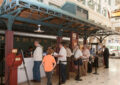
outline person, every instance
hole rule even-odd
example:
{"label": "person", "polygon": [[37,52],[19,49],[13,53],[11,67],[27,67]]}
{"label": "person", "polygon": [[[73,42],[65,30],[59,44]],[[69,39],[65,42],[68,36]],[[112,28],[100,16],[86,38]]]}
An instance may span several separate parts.
{"label": "person", "polygon": [[40,73],[40,66],[42,62],[42,58],[43,50],[42,46],[40,45],[38,41],[35,41],[34,44],[36,47],[35,51],[34,49],[33,57],[34,61],[33,72],[33,82],[41,82]]}
{"label": "person", "polygon": [[109,68],[109,49],[105,46],[103,46],[103,51],[104,49],[103,54],[105,66],[105,68]]}
{"label": "person", "polygon": [[83,53],[83,61],[84,71],[84,75],[87,75],[88,67],[88,63],[90,55],[90,52],[86,45],[84,45],[82,53]]}
{"label": "person", "polygon": [[80,76],[82,76],[82,59],[83,55],[79,47],[81,46],[76,45],[73,52],[74,56],[74,63],[76,71],[76,75],[75,80],[78,80],[79,78],[78,69],[78,65],[81,65],[79,66],[80,70]]}
{"label": "person", "polygon": [[65,44],[64,47],[66,49],[67,55],[67,61],[70,63],[67,63],[67,79],[69,79],[70,66],[71,58],[72,54],[71,50],[67,44]]}
{"label": "person", "polygon": [[33,47],[31,45],[26,53],[26,57],[32,57],[33,55]]}
{"label": "person", "polygon": [[88,63],[88,73],[91,73],[92,71],[92,65],[94,52],[92,47],[89,46],[90,55]]}
{"label": "person", "polygon": [[52,81],[51,80],[52,76],[52,72],[56,65],[56,62],[53,56],[52,57],[53,51],[52,49],[48,49],[47,54],[43,59],[42,63],[44,67],[44,69],[46,73],[47,81],[47,85],[52,85]]}
{"label": "person", "polygon": [[72,55],[72,54],[71,50],[67,44],[65,44],[64,47],[65,48],[67,53],[67,57],[71,57]]}
{"label": "person", "polygon": [[[64,84],[66,81],[66,64],[68,63],[63,61],[67,61],[67,57],[66,59],[67,54],[66,50],[63,45],[63,43],[60,43],[59,46],[60,50],[58,55],[54,56],[57,57],[58,57],[58,64],[60,64],[60,68],[61,80],[61,84]],[[61,60],[61,64],[60,62]]]}

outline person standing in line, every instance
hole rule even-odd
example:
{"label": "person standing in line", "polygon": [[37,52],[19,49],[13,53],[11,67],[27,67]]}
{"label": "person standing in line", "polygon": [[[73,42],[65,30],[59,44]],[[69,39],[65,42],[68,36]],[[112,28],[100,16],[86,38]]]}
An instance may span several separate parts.
{"label": "person standing in line", "polygon": [[35,41],[34,44],[36,48],[33,54],[34,63],[33,70],[33,82],[41,82],[40,73],[40,66],[42,62],[43,49],[41,45],[40,45],[38,41]]}
{"label": "person standing in line", "polygon": [[84,45],[83,50],[83,61],[84,71],[84,75],[87,75],[88,67],[88,63],[90,55],[90,52],[86,45]]}
{"label": "person standing in line", "polygon": [[[64,49],[63,43],[60,43],[59,46],[60,50],[58,55],[54,56],[57,57],[58,57],[58,63],[60,64],[60,68],[61,80],[61,84],[64,84],[66,81],[66,68],[67,62],[62,62],[63,61],[67,61],[67,56],[66,58],[67,54],[65,47]],[[61,64],[60,62],[61,61]]]}
{"label": "person standing in line", "polygon": [[69,79],[70,66],[72,53],[71,50],[67,44],[64,45],[64,46],[66,50],[67,54],[67,59],[68,63],[67,64],[67,79]]}
{"label": "person standing in line", "polygon": [[76,45],[74,49],[74,53],[73,51],[74,57],[74,63],[76,71],[76,75],[75,80],[78,80],[79,79],[78,68],[78,62],[80,66],[79,65],[80,71],[80,76],[82,76],[82,59],[83,55],[80,49],[80,46]]}
{"label": "person standing in line", "polygon": [[53,56],[52,55],[54,51],[52,49],[48,49],[47,54],[43,59],[42,63],[44,67],[44,69],[46,73],[47,81],[47,85],[52,85],[52,81],[51,80],[52,76],[52,72],[56,65],[56,62]]}
{"label": "person standing in line", "polygon": [[109,49],[105,46],[103,46],[103,51],[104,49],[103,54],[104,58],[105,68],[109,68]]}

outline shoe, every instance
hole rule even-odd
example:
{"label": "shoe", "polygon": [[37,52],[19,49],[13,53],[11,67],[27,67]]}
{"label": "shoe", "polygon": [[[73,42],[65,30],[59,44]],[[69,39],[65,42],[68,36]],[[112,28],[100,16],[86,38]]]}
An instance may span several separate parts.
{"label": "shoe", "polygon": [[103,67],[107,69],[108,68],[110,67]]}
{"label": "shoe", "polygon": [[60,84],[65,84],[65,82],[61,82]]}
{"label": "shoe", "polygon": [[30,80],[33,82],[40,83],[41,81],[34,80]]}
{"label": "shoe", "polygon": [[31,80],[31,82],[36,82],[36,80]]}

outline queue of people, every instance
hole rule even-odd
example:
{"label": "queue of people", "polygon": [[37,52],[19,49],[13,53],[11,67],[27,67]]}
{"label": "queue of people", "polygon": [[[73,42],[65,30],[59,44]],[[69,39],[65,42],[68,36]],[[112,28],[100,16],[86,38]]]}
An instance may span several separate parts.
{"label": "queue of people", "polygon": [[[33,71],[33,82],[41,82],[40,73],[40,65],[42,64],[44,68],[46,74],[47,80],[47,85],[52,85],[52,75],[53,71],[57,64],[59,64],[60,68],[61,84],[64,84],[66,81],[68,77],[67,76],[69,75],[67,71],[65,70],[70,70],[70,64],[65,61],[67,61],[71,60],[69,59],[72,55],[73,56],[74,68],[76,71],[76,75],[75,79],[77,80],[79,78],[78,71],[78,66],[79,64],[80,72],[79,71],[80,75],[81,76],[86,76],[88,72],[88,63],[90,59],[91,54],[91,52],[92,54],[91,49],[89,49],[87,45],[84,45],[82,49],[80,49],[80,45],[75,45],[73,51],[73,53],[71,50],[68,45],[64,44],[65,43],[60,43],[59,46],[60,49],[58,53],[53,50],[52,47],[50,47],[47,49],[47,53],[43,58],[43,48],[39,43],[38,41],[35,41],[34,44],[36,47],[36,48],[33,53],[34,64]],[[105,63],[105,67],[107,68],[109,67],[108,64],[108,59],[109,53],[108,49],[104,46],[103,47],[104,49],[103,54]],[[56,57],[57,59],[57,60],[55,59]]]}

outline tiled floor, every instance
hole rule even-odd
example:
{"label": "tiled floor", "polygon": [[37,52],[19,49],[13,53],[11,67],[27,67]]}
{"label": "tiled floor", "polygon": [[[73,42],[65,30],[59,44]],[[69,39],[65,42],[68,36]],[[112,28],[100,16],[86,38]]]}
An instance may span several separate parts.
{"label": "tiled floor", "polygon": [[[72,74],[71,77],[66,83],[66,84],[63,85],[120,85],[120,59],[110,59],[110,68],[108,69],[104,69],[103,67],[98,69],[98,71],[99,75],[89,74],[87,75],[89,76],[83,77],[82,76],[83,81],[79,81],[79,82],[74,80],[74,76]],[[31,85],[46,85],[46,79],[44,79],[46,78],[42,79],[42,83],[32,83],[31,81]],[[58,85],[58,78],[55,78],[54,76],[53,81],[53,85]],[[29,85],[26,83],[22,84],[18,84],[21,85]]]}

